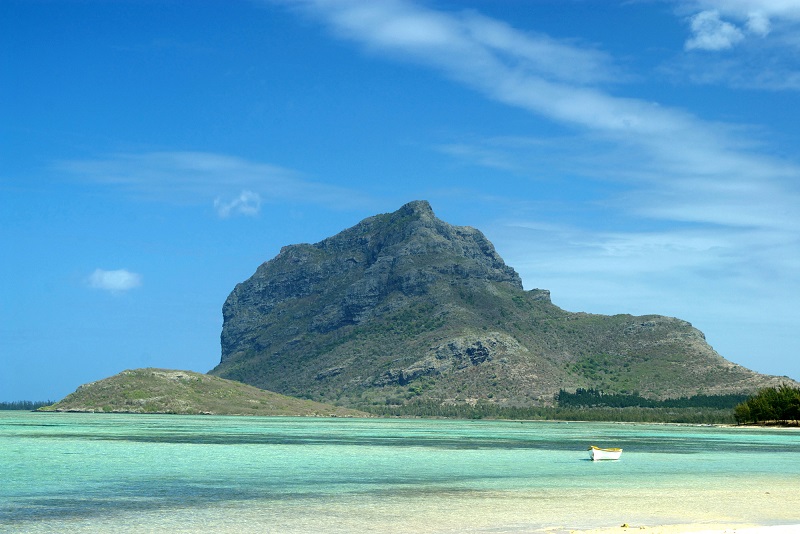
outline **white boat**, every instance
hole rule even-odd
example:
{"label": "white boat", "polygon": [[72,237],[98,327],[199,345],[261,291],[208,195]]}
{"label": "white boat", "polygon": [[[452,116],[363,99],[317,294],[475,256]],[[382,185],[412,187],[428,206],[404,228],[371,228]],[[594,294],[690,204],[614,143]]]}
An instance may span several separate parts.
{"label": "white boat", "polygon": [[588,448],[589,454],[591,459],[595,461],[600,460],[618,460],[622,453],[622,448],[600,448],[595,446],[591,446]]}

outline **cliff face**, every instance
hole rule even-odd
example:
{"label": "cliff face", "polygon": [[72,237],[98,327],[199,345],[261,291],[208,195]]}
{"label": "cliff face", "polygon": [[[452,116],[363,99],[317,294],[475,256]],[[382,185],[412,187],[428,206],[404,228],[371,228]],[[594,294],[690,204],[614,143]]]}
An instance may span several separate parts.
{"label": "cliff face", "polygon": [[660,316],[605,316],[567,312],[553,305],[546,290],[524,291],[518,273],[504,263],[486,237],[474,228],[453,226],[436,218],[428,202],[417,200],[392,213],[374,216],[320,243],[285,246],[275,258],[261,265],[250,279],[237,285],[223,305],[222,360],[211,373],[277,392],[354,405],[428,398],[453,402],[468,402],[482,398],[513,405],[548,403],[560,388],[590,387],[611,392],[637,392],[654,397],[750,391],[787,380],[760,375],[724,360],[705,342],[703,334],[684,321]]}

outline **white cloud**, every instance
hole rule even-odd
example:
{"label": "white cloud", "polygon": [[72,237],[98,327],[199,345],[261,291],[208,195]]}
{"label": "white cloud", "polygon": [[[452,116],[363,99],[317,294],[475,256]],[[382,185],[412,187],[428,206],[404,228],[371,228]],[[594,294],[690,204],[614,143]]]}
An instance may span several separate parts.
{"label": "white cloud", "polygon": [[800,3],[796,0],[674,0],[679,4],[684,6],[688,9],[699,11],[715,10],[727,17],[744,20],[754,17],[759,17],[765,19],[778,19],[792,21],[800,21]]}
{"label": "white cloud", "polygon": [[233,214],[238,214],[250,216],[254,216],[259,213],[261,205],[261,199],[260,195],[248,190],[243,190],[236,198],[227,202],[218,197],[214,201],[214,206],[221,218],[226,218]]}
{"label": "white cloud", "polygon": [[720,15],[718,11],[703,11],[693,16],[690,25],[693,33],[693,37],[685,42],[685,48],[688,50],[697,49],[717,51],[731,48],[743,39],[744,35],[742,31],[731,23],[721,20]]}
{"label": "white cloud", "polygon": [[[737,88],[777,91],[800,91],[800,0],[663,0],[675,4],[675,13],[685,19],[690,33],[685,42],[684,48],[689,54],[676,58],[670,67],[677,73],[686,74],[691,82],[705,84],[723,84]],[[699,51],[712,52],[725,52],[720,54],[695,53]]]}
{"label": "white cloud", "polygon": [[88,278],[88,283],[90,287],[107,291],[113,294],[119,294],[142,285],[142,278],[140,274],[129,271],[125,269],[113,270],[105,270],[97,268]]}
{"label": "white cloud", "polygon": [[698,48],[710,50],[719,50],[726,49],[751,37],[756,37],[762,40],[772,36],[776,47],[788,46],[793,48],[797,46],[796,39],[791,38],[797,31],[797,26],[800,22],[800,3],[796,0],[672,0],[679,6],[679,10],[685,13],[694,13],[689,19],[694,36],[686,42],[686,49]]}

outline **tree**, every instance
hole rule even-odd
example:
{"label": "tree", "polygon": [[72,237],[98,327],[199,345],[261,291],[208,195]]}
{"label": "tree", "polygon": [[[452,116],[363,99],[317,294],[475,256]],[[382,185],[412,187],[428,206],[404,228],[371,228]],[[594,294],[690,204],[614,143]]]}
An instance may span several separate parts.
{"label": "tree", "polygon": [[738,424],[774,422],[780,424],[788,424],[793,421],[796,425],[800,420],[800,388],[793,387],[786,384],[776,387],[765,388],[735,407],[734,416]]}

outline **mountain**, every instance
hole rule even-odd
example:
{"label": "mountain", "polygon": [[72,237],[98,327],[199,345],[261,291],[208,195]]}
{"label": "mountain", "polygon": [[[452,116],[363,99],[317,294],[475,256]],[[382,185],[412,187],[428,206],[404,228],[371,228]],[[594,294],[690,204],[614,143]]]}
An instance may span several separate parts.
{"label": "mountain", "polygon": [[368,416],[364,413],[302,399],[288,397],[229,380],[189,371],[146,368],[142,369],[128,370],[108,378],[81,386],[77,390],[54,405],[42,408],[38,411],[75,412],[161,413],[180,414],[247,415],[278,416]]}
{"label": "mountain", "polygon": [[685,320],[661,316],[602,315],[568,312],[552,304],[547,289],[524,290],[519,275],[503,261],[487,238],[475,228],[454,226],[437,218],[426,201],[415,201],[392,213],[373,216],[319,243],[285,246],[276,257],[258,267],[254,275],[236,286],[223,305],[222,358],[212,374],[286,394],[354,406],[407,403],[416,400],[474,403],[479,399],[511,406],[532,406],[552,403],[559,389],[591,388],[611,393],[634,393],[655,399],[696,395],[750,392],[791,380],[762,375],[725,360],[706,343],[704,335]]}

